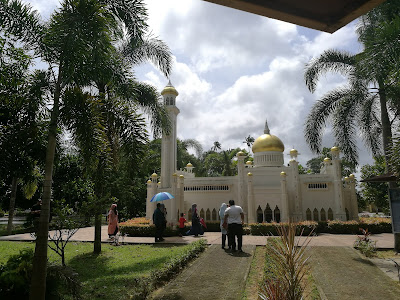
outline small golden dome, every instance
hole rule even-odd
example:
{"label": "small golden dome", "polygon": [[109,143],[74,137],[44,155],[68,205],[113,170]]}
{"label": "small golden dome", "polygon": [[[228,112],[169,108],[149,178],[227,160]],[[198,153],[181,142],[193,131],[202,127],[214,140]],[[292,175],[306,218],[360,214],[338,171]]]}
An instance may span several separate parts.
{"label": "small golden dome", "polygon": [[336,146],[335,146],[331,148],[331,151],[334,152],[338,152],[339,150],[340,149]]}
{"label": "small golden dome", "polygon": [[292,163],[297,161],[295,159],[291,159],[289,162]]}
{"label": "small golden dome", "polygon": [[178,96],[179,95],[177,91],[174,86],[173,87],[170,81],[169,81],[166,87],[162,90],[161,95],[168,94],[172,94],[176,96]]}
{"label": "small golden dome", "polygon": [[344,179],[345,181],[349,181],[349,177],[346,176]]}
{"label": "small golden dome", "polygon": [[237,154],[237,156],[246,156],[246,155],[243,151],[239,151]]}
{"label": "small golden dome", "polygon": [[286,176],[286,172],[282,171],[280,174],[280,176],[285,177]]}
{"label": "small golden dome", "polygon": [[151,184],[152,182],[153,181],[149,180],[148,179],[147,184]]}
{"label": "small golden dome", "polygon": [[253,143],[252,149],[253,153],[263,152],[270,151],[284,152],[284,145],[280,139],[277,136],[269,134],[263,134],[255,140],[254,145]]}
{"label": "small golden dome", "polygon": [[185,166],[188,167],[193,167],[193,166],[190,162]]}
{"label": "small golden dome", "polygon": [[251,176],[252,176],[254,175],[250,172],[246,175]]}
{"label": "small golden dome", "polygon": [[172,177],[173,176],[176,177],[177,175],[177,173],[173,173]]}
{"label": "small golden dome", "polygon": [[290,151],[290,155],[292,155],[293,156],[298,154],[298,151],[295,149],[291,149]]}
{"label": "small golden dome", "polygon": [[183,178],[184,178],[184,175],[181,175],[178,177]]}
{"label": "small golden dome", "polygon": [[246,165],[250,165],[248,166],[252,165],[252,160],[251,162],[250,160],[246,162]]}
{"label": "small golden dome", "polygon": [[349,178],[353,180],[355,177],[355,175],[354,174],[350,174],[349,177]]}
{"label": "small golden dome", "polygon": [[156,177],[159,176],[155,173],[154,173],[150,176],[152,177]]}
{"label": "small golden dome", "polygon": [[331,160],[329,157],[325,157],[327,158],[324,158],[324,162],[328,163],[332,161]]}

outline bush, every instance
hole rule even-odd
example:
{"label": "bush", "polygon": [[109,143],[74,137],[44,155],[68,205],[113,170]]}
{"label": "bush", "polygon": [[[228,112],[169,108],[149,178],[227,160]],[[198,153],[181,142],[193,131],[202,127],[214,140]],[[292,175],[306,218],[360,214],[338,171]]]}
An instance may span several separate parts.
{"label": "bush", "polygon": [[[253,235],[272,236],[277,236],[279,235],[278,228],[282,226],[286,227],[289,225],[286,223],[251,223],[253,224],[249,224],[251,234]],[[307,221],[303,222],[297,223],[296,231],[296,235],[309,235],[313,230],[317,228],[318,223],[310,221]]]}
{"label": "bush", "polygon": [[365,231],[364,229],[360,228],[360,232],[361,231],[363,235],[358,237],[354,244],[354,248],[358,249],[361,253],[368,257],[372,257],[376,255],[376,240],[375,242],[370,239],[370,233],[367,228]]}
{"label": "bush", "polygon": [[[18,254],[10,256],[5,265],[0,265],[0,299],[29,299],[29,288],[32,274],[34,250],[32,249],[23,249]],[[79,293],[80,289],[80,285],[77,274],[70,268],[52,264],[48,265],[46,288],[46,299],[63,299],[66,294],[72,295],[73,299],[80,299]]]}
{"label": "bush", "polygon": [[4,217],[5,213],[1,208],[0,211],[0,217]]}
{"label": "bush", "polygon": [[[119,229],[121,234],[125,234],[132,237],[144,237],[155,236],[155,226],[153,225],[145,225],[141,224],[133,225],[125,225],[119,224]],[[177,230],[167,227],[164,231],[163,237],[164,236],[174,236],[178,235],[178,234]]]}

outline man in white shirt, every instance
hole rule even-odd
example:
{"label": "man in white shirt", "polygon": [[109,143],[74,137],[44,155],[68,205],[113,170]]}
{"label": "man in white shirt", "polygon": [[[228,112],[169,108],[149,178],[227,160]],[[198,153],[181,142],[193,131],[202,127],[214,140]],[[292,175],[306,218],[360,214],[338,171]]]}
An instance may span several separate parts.
{"label": "man in white shirt", "polygon": [[229,240],[231,243],[230,247],[234,253],[236,250],[236,245],[235,236],[237,237],[238,251],[242,253],[242,242],[243,228],[242,226],[244,222],[244,214],[242,209],[240,206],[236,206],[234,200],[229,200],[229,206],[225,211],[224,223],[223,226],[228,228],[228,236],[230,236]]}

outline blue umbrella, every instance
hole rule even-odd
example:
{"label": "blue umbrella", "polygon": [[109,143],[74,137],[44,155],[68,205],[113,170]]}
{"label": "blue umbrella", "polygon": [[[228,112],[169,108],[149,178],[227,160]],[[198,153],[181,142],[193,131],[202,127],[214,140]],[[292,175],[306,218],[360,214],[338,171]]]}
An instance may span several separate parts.
{"label": "blue umbrella", "polygon": [[151,200],[149,201],[152,202],[156,202],[165,200],[174,198],[174,196],[167,192],[161,192],[153,196]]}

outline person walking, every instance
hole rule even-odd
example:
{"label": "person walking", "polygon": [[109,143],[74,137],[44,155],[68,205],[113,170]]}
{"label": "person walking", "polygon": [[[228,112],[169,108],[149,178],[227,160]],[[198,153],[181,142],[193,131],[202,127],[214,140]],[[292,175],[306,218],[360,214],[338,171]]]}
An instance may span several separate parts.
{"label": "person walking", "polygon": [[117,204],[112,204],[109,211],[108,216],[108,231],[109,239],[114,239],[116,234],[118,233],[118,217]]}
{"label": "person walking", "polygon": [[166,221],[164,213],[161,209],[162,209],[161,204],[157,202],[157,206],[153,214],[153,224],[154,224],[156,228],[155,237],[155,242],[159,242],[164,241],[164,238],[162,237],[165,226]]}
{"label": "person walking", "polygon": [[192,224],[191,228],[189,232],[190,235],[194,235],[196,238],[200,233],[201,235],[201,229],[200,218],[198,214],[197,208],[197,204],[192,204],[192,210],[191,208],[192,216]]}
{"label": "person walking", "polygon": [[244,215],[243,210],[240,206],[236,206],[234,200],[229,200],[229,207],[225,211],[224,222],[223,226],[225,227],[228,226],[228,234],[230,238],[232,249],[231,247],[232,252],[236,252],[236,237],[237,239],[238,252],[242,252],[242,239],[243,231]]}
{"label": "person walking", "polygon": [[[222,249],[225,249],[226,240],[227,236],[227,229],[223,227],[225,215],[225,212],[227,208],[227,204],[226,203],[222,203],[219,211],[220,221],[220,227],[222,235]],[[230,247],[229,238],[228,240],[228,247]]]}

